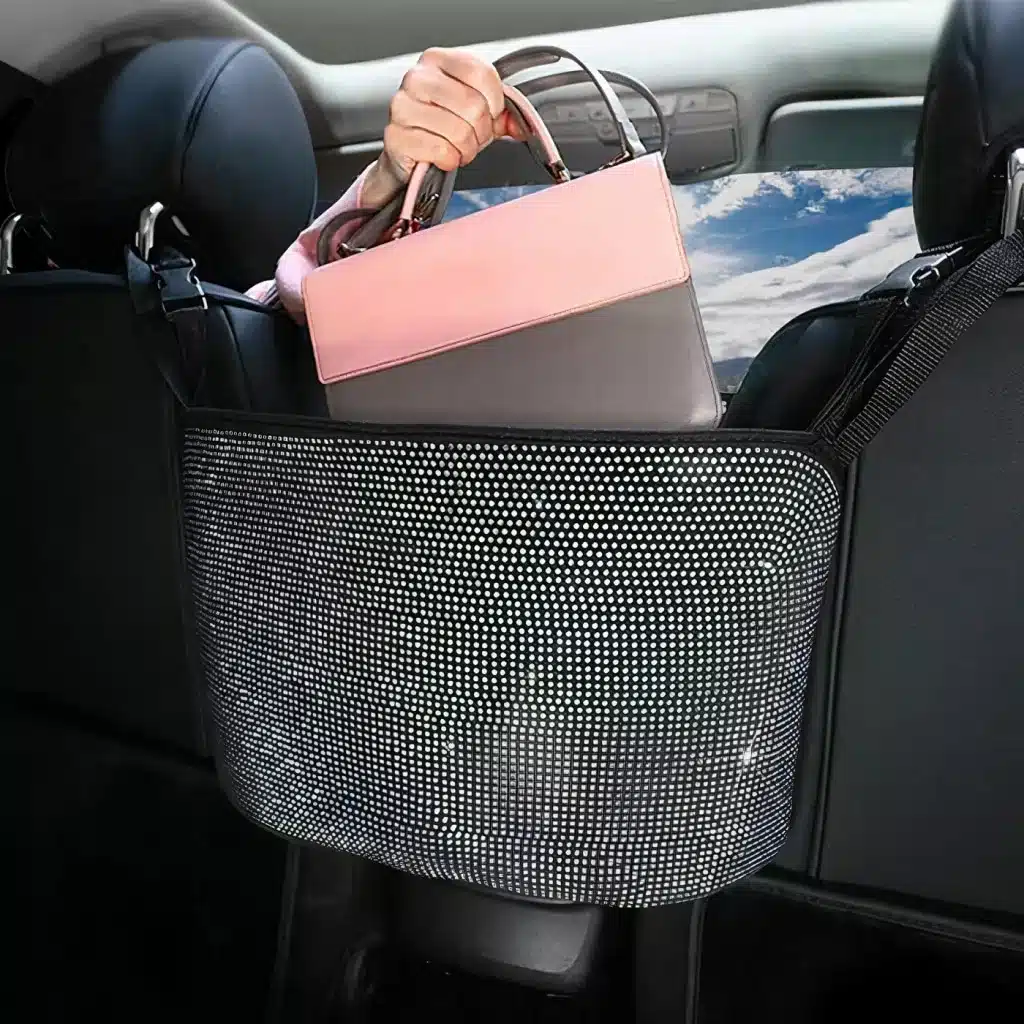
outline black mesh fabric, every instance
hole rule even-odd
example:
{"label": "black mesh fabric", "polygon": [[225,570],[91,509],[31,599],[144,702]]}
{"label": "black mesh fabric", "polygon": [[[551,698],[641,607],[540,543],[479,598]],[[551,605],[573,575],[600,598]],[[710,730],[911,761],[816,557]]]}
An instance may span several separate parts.
{"label": "black mesh fabric", "polygon": [[186,431],[183,467],[187,544],[222,781],[242,812],[285,836],[357,854],[417,874],[466,882],[524,896],[633,907],[681,901],[707,894],[759,868],[779,849],[787,833],[809,655],[841,512],[834,478],[810,450],[771,441],[748,443],[724,434],[631,442],[368,436],[337,430],[193,423]]}

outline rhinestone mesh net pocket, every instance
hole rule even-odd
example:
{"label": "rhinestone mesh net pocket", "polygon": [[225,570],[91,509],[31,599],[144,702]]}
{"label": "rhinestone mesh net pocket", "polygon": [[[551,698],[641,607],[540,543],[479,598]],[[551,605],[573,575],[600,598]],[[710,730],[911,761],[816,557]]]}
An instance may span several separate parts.
{"label": "rhinestone mesh net pocket", "polygon": [[788,827],[809,658],[839,522],[838,490],[825,468],[807,451],[777,443],[700,439],[637,443],[417,439],[195,426],[186,430],[183,471],[187,549],[221,777],[237,807],[255,821],[289,837],[347,851],[417,874],[468,882],[527,896],[622,906],[647,906],[704,896],[759,868],[781,847]]}

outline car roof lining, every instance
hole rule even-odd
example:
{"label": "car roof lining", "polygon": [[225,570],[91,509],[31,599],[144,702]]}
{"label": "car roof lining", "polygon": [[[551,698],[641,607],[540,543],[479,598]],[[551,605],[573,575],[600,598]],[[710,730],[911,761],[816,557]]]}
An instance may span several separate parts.
{"label": "car roof lining", "polygon": [[287,4],[277,0],[234,0],[235,5],[307,56],[326,63],[342,63],[383,58],[399,52],[416,52],[433,45],[461,46],[481,41],[554,34],[736,10],[761,9],[810,3],[816,0],[629,0],[597,0],[553,2],[549,0],[518,0],[514,3],[468,3],[462,0],[377,0],[361,9],[356,20],[348,8],[334,0],[300,0]]}
{"label": "car roof lining", "polygon": [[[760,170],[766,132],[775,112],[788,104],[870,98],[899,100],[922,96],[930,60],[950,0],[831,0],[774,9],[723,13],[545,35],[543,39],[580,53],[593,63],[634,75],[658,93],[697,87],[722,87],[736,95],[739,115],[739,161],[732,171]],[[229,35],[248,38],[267,47],[285,68],[303,99],[316,147],[329,158],[339,147],[373,143],[382,136],[389,100],[415,55],[409,54],[351,64],[321,64],[310,59],[223,0],[37,0],[4,12],[0,58],[45,82],[108,51],[155,40],[193,35]],[[830,134],[828,118],[810,117],[806,134],[791,116],[787,121],[788,139],[797,138],[800,152],[819,147],[824,165],[857,162],[841,145],[846,130],[840,125]],[[530,38],[468,46],[491,60]],[[880,116],[878,130],[905,130],[904,121]],[[896,153],[906,146],[903,137],[891,141]],[[770,166],[778,167],[781,159],[776,145]],[[440,16],[435,35],[445,38]],[[735,7],[743,0],[716,4]]]}

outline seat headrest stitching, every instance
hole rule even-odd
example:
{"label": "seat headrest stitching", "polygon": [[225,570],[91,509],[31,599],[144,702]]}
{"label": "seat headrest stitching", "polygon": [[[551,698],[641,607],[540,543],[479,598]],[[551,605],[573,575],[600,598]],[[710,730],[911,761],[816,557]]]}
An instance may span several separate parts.
{"label": "seat headrest stitching", "polygon": [[176,186],[181,189],[184,185],[185,159],[199,123],[207,101],[223,71],[244,50],[249,48],[253,45],[245,40],[225,46],[207,70],[196,88],[185,114],[185,122],[176,142],[172,165],[175,169]]}

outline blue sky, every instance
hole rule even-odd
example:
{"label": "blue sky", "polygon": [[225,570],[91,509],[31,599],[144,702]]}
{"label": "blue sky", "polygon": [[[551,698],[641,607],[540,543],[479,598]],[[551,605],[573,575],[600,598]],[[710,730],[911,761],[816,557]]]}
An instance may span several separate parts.
{"label": "blue sky", "polygon": [[[765,266],[792,264],[816,252],[825,251],[865,231],[871,221],[908,204],[910,195],[902,190],[879,196],[852,196],[828,201],[819,183],[788,175],[784,178],[794,186],[790,196],[774,187],[768,187],[727,216],[700,221],[688,232],[688,244],[692,250],[730,251],[747,259],[749,269],[760,269]],[[696,185],[687,189],[706,204],[714,195],[707,186]],[[761,180],[771,182],[775,176]]]}
{"label": "blue sky", "polygon": [[[710,182],[674,188],[682,231],[710,346],[716,360],[753,357],[775,331],[794,316],[817,305],[858,296],[918,251],[911,206],[911,172],[910,168],[735,175]],[[524,193],[526,189],[514,188],[462,193],[453,200],[450,216],[459,216]]]}
{"label": "blue sky", "polygon": [[681,224],[707,334],[715,359],[751,358],[777,329],[795,316],[817,305],[857,297],[918,251],[911,204],[911,169],[899,169],[799,172],[757,175],[740,175],[675,189]]}

